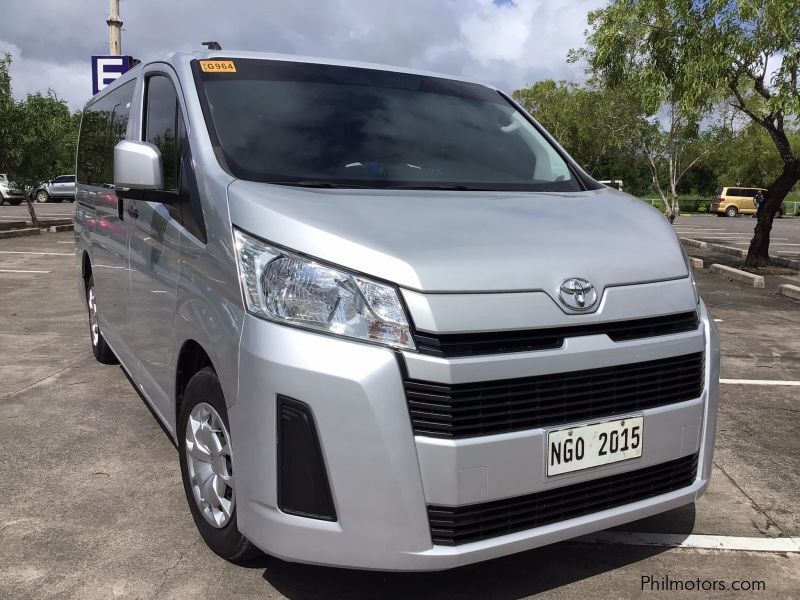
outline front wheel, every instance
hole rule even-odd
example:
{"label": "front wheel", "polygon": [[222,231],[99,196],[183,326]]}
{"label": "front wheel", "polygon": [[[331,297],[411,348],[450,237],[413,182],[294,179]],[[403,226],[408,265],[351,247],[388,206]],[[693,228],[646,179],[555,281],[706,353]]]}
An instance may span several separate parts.
{"label": "front wheel", "polygon": [[43,203],[44,203],[48,202],[50,197],[47,191],[45,190],[38,190],[35,197],[36,198],[36,202]]}
{"label": "front wheel", "polygon": [[93,354],[98,361],[103,364],[118,364],[118,360],[111,349],[106,342],[100,330],[97,309],[97,305],[94,285],[92,276],[90,276],[87,282],[86,289],[86,298],[89,315],[90,337]]}
{"label": "front wheel", "polygon": [[731,217],[736,217],[738,213],[738,209],[734,206],[729,206],[725,211],[726,216]]}
{"label": "front wheel", "polygon": [[261,551],[239,532],[237,522],[233,456],[226,405],[221,385],[213,368],[206,367],[194,375],[188,383],[181,403],[178,424],[179,458],[184,489],[196,527],[206,543],[217,554],[228,561],[237,562],[246,561],[261,555]]}

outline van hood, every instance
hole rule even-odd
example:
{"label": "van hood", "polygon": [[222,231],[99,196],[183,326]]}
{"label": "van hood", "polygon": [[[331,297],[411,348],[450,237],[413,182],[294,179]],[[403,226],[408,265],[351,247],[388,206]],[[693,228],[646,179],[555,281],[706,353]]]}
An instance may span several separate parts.
{"label": "van hood", "polygon": [[674,230],[660,212],[636,198],[609,188],[571,193],[426,191],[398,190],[308,189],[235,180],[228,188],[230,217],[234,226],[272,243],[411,289],[426,292],[557,291],[563,279],[579,277],[590,281],[600,292],[606,287],[687,277],[689,273]]}

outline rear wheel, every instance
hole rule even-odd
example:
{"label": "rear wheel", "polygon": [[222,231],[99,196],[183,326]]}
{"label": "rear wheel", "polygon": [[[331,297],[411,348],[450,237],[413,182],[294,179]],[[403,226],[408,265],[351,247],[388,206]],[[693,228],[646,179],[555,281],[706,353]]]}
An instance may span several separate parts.
{"label": "rear wheel", "polygon": [[261,551],[239,532],[237,522],[234,470],[227,412],[221,385],[213,368],[207,366],[194,375],[187,384],[181,404],[177,430],[178,434],[180,465],[185,493],[195,523],[206,544],[219,556],[233,562],[246,561],[261,555]]}
{"label": "rear wheel", "polygon": [[780,208],[776,211],[775,216],[775,218],[782,218],[784,214],[784,212],[782,208]]}
{"label": "rear wheel", "polygon": [[97,307],[93,277],[90,275],[86,285],[86,298],[89,315],[90,337],[93,353],[95,357],[100,363],[107,364],[118,364],[118,360],[106,342],[100,330],[97,312]]}
{"label": "rear wheel", "polygon": [[736,217],[738,213],[738,209],[734,206],[729,206],[725,211],[725,215],[729,217]]}
{"label": "rear wheel", "polygon": [[36,202],[44,203],[48,202],[50,197],[47,191],[45,190],[40,190],[36,192]]}

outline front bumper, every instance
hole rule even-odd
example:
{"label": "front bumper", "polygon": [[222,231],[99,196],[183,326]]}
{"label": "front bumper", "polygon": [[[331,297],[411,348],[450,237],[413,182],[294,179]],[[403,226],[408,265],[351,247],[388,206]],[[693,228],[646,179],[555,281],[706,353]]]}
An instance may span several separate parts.
{"label": "front bumper", "polygon": [[[719,345],[715,326],[701,306],[702,327],[698,332],[618,344],[619,360],[650,360],[684,351],[705,351],[705,384],[702,396],[694,400],[643,411],[647,433],[642,458],[552,478],[544,477],[545,431],[541,429],[455,440],[422,437],[413,435],[403,385],[404,371],[442,380],[482,377],[493,370],[491,361],[508,361],[506,356],[478,364],[472,359],[446,361],[409,353],[404,356],[389,349],[310,333],[247,317],[240,346],[239,394],[229,408],[236,467],[238,521],[241,532],[268,553],[290,561],[381,570],[441,570],[526,550],[635,520],[693,502],[706,488],[710,477],[718,393]],[[429,504],[456,506],[532,493],[657,464],[699,452],[698,474],[692,485],[660,496],[528,530],[455,546],[433,545],[426,511]],[[338,520],[324,521],[287,514],[277,508],[276,396],[280,394],[306,402],[313,412]],[[588,336],[554,352],[515,353],[513,369],[534,370],[560,364],[562,371],[586,367],[587,360],[615,361],[603,348],[602,336]]]}

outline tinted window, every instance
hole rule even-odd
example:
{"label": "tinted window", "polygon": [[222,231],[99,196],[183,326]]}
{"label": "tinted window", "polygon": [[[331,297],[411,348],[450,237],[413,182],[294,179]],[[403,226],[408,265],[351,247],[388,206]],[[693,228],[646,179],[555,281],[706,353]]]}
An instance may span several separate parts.
{"label": "tinted window", "polygon": [[483,86],[433,77],[339,66],[247,59],[236,59],[236,72],[206,73],[196,70],[208,124],[227,167],[237,178],[287,184],[333,184],[362,187],[453,187],[479,189],[567,191],[580,189],[565,162],[540,132],[499,93]]}
{"label": "tinted window", "polygon": [[[125,138],[131,102],[136,81],[129,81],[85,108],[82,118],[77,163],[77,178],[80,183],[91,185],[113,185],[113,150],[115,145]],[[67,180],[72,181],[74,176],[69,176]]]}
{"label": "tinted window", "polygon": [[164,172],[164,189],[173,190],[178,188],[178,146],[176,142],[176,135],[178,112],[178,103],[176,91],[170,79],[165,76],[156,75],[147,79],[147,87],[145,129],[145,140],[157,146],[161,152]]}

